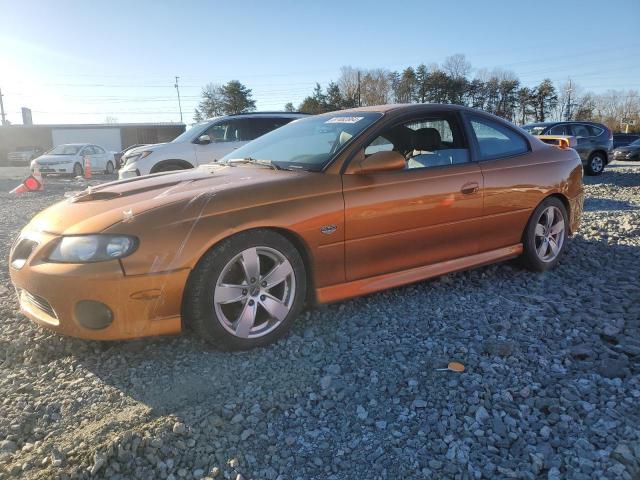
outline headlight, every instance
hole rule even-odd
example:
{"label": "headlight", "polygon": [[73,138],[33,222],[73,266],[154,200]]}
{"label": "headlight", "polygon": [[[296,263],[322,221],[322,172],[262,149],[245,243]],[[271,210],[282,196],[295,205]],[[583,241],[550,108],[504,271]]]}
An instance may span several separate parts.
{"label": "headlight", "polygon": [[69,236],[61,238],[52,252],[49,256],[49,260],[54,262],[69,263],[87,263],[105,261],[122,258],[134,252],[138,245],[138,241],[136,237],[120,235],[84,235],[80,236]]}
{"label": "headlight", "polygon": [[129,156],[125,157],[125,164],[132,163],[142,159],[146,157],[152,153],[152,151],[142,151],[144,152],[134,154]]}

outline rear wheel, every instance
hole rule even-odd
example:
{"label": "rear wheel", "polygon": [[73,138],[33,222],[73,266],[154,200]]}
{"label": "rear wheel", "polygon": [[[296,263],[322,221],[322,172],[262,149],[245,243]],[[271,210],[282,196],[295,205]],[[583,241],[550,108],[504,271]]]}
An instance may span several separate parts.
{"label": "rear wheel", "polygon": [[606,164],[606,160],[603,154],[597,152],[592,154],[591,154],[585,166],[585,171],[588,175],[592,176],[596,176],[602,174],[604,170]]}
{"label": "rear wheel", "polygon": [[106,165],[106,168],[105,173],[108,174],[113,174],[115,170],[114,167],[113,163],[110,161],[108,161]]}
{"label": "rear wheel", "polygon": [[522,261],[525,267],[535,271],[545,271],[552,268],[556,265],[563,253],[568,235],[568,217],[566,209],[561,200],[555,197],[548,197],[534,211],[525,230],[523,241],[524,251],[522,257]]}
{"label": "rear wheel", "polygon": [[306,295],[306,273],[302,258],[296,248],[285,238],[275,232],[267,230],[256,230],[238,234],[225,240],[205,254],[191,274],[186,288],[184,308],[186,321],[198,335],[224,349],[245,349],[265,345],[274,341],[286,332],[303,306]]}
{"label": "rear wheel", "polygon": [[83,176],[83,168],[81,164],[79,163],[75,163],[73,169],[73,176],[75,177],[79,176]]}

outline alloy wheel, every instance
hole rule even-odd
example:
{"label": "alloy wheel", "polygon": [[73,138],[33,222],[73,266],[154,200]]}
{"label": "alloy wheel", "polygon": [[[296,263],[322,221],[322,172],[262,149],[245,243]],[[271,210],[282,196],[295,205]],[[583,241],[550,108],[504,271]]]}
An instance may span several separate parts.
{"label": "alloy wheel", "polygon": [[591,160],[591,169],[594,173],[598,173],[602,171],[604,168],[604,161],[602,157],[598,155],[595,155]]}
{"label": "alloy wheel", "polygon": [[249,248],[241,252],[228,262],[217,279],[213,296],[215,312],[222,326],[233,335],[240,338],[257,338],[268,334],[277,328],[286,318],[294,303],[296,282],[292,265],[282,253],[270,247],[260,246]]}
{"label": "alloy wheel", "polygon": [[539,259],[544,262],[552,262],[560,254],[565,238],[565,223],[563,214],[557,206],[550,206],[543,210],[536,224],[535,231],[535,247],[536,253]]}

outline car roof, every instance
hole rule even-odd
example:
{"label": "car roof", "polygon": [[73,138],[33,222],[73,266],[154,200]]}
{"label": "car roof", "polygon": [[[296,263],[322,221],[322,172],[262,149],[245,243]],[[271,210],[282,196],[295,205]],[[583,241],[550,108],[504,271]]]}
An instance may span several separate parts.
{"label": "car roof", "polygon": [[449,104],[427,103],[416,103],[414,104],[390,104],[370,106],[354,107],[354,108],[329,112],[333,114],[338,113],[367,112],[387,113],[392,111],[415,112],[434,110],[449,110],[453,111],[458,110],[462,110],[476,112],[480,112],[482,111],[461,105]]}
{"label": "car roof", "polygon": [[237,117],[241,118],[250,117],[258,117],[263,116],[283,118],[299,118],[309,116],[309,114],[301,112],[294,112],[272,111],[264,111],[260,112],[248,112],[244,113],[223,115],[216,117],[209,118],[202,121],[205,122],[217,121],[226,118]]}

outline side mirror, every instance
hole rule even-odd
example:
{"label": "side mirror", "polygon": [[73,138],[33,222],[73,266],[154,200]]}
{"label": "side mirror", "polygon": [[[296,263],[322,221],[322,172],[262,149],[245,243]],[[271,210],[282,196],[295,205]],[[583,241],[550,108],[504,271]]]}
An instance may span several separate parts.
{"label": "side mirror", "polygon": [[403,155],[395,151],[380,151],[365,157],[364,151],[360,151],[350,164],[344,174],[354,174],[365,175],[380,172],[403,170],[407,167],[407,163]]}
{"label": "side mirror", "polygon": [[211,139],[209,135],[202,135],[197,139],[197,143],[203,145],[209,144],[211,143]]}

